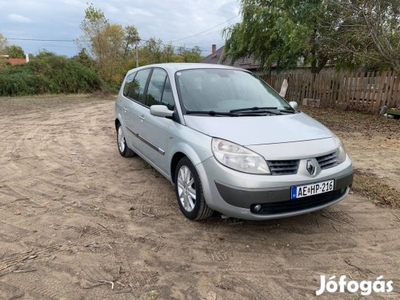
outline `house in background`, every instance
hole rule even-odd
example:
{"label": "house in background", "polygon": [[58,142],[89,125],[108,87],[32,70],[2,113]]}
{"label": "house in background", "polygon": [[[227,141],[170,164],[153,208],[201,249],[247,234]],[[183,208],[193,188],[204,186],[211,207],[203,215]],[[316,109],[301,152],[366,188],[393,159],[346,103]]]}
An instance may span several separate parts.
{"label": "house in background", "polygon": [[204,58],[201,62],[202,63],[219,64],[223,65],[227,65],[241,68],[246,69],[250,71],[255,72],[259,71],[260,67],[261,67],[260,63],[251,56],[249,57],[239,59],[232,64],[230,59],[228,57],[225,61],[221,61],[223,60],[224,50],[224,46],[223,46],[218,49],[216,48],[216,44],[212,44],[212,50],[211,54]]}
{"label": "house in background", "polygon": [[27,53],[25,58],[10,58],[9,55],[0,55],[0,59],[1,61],[5,61],[6,63],[10,63],[11,65],[24,64],[29,62],[29,56]]}

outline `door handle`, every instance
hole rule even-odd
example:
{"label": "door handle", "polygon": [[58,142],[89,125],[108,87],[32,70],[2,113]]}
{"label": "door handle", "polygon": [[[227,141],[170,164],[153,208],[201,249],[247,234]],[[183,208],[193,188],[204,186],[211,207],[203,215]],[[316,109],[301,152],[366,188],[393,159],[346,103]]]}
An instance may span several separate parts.
{"label": "door handle", "polygon": [[123,107],[124,114],[125,113],[129,110],[125,107]]}
{"label": "door handle", "polygon": [[142,116],[139,116],[139,118],[142,122],[146,120],[145,119],[144,115],[140,115]]}

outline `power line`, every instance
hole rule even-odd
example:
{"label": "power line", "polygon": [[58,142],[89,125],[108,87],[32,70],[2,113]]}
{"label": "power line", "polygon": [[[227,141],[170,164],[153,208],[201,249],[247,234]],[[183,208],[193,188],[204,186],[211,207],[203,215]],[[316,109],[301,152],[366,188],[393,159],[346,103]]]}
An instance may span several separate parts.
{"label": "power line", "polygon": [[171,42],[175,42],[191,38],[202,34],[212,30],[224,24],[237,17],[239,17],[236,15],[232,17],[219,24],[214,26],[211,28],[205,30],[201,32],[194,34],[190,36],[186,37],[171,41]]}
{"label": "power line", "polygon": [[50,42],[74,42],[74,40],[66,40],[54,39],[56,40],[50,39],[44,39],[28,38],[6,38],[7,40],[11,40],[28,41],[33,41]]}
{"label": "power line", "polygon": [[[49,39],[29,38],[7,38],[8,40],[23,41],[47,42],[75,42],[75,40],[67,39]],[[183,40],[192,38],[210,31],[224,24],[237,17],[239,16],[237,15],[234,16],[212,27],[205,30],[189,36],[175,40],[170,41],[171,44]],[[150,40],[148,39],[141,39],[140,43],[144,42],[148,42]],[[203,52],[211,52],[211,50],[199,49]],[[181,46],[185,49],[186,49],[192,50],[196,48],[189,48]],[[170,44],[162,43],[163,46],[168,45]]]}
{"label": "power line", "polygon": [[[7,40],[24,41],[43,42],[75,42],[75,40],[70,40],[64,39],[66,40],[54,39],[47,39],[29,38],[7,38]],[[150,38],[148,39],[141,39],[140,42],[143,46],[143,43],[147,42],[151,39]],[[192,48],[184,47],[182,48],[190,50],[195,49],[194,47]],[[199,49],[202,51],[209,51],[210,53],[210,50]],[[164,43],[161,44],[164,45],[168,45],[170,44]],[[174,47],[176,47],[175,45]]]}

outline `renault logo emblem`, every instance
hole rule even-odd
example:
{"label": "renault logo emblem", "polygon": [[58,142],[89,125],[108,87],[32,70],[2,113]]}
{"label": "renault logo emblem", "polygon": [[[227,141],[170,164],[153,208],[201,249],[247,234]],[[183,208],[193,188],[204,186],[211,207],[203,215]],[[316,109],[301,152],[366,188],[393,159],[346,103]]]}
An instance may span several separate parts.
{"label": "renault logo emblem", "polygon": [[306,168],[310,175],[314,175],[316,171],[316,168],[312,160],[307,160],[306,167]]}

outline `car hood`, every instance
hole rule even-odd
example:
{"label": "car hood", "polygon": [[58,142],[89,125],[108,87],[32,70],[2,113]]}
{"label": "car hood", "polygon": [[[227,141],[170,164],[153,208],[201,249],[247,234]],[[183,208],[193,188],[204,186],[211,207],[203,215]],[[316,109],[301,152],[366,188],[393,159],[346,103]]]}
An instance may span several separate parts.
{"label": "car hood", "polygon": [[253,116],[231,117],[205,116],[185,115],[185,120],[186,126],[210,136],[228,140],[238,144],[247,146],[254,145],[283,143],[322,139],[329,138],[333,136],[332,132],[320,123],[303,113],[295,113],[297,114],[270,116]]}

